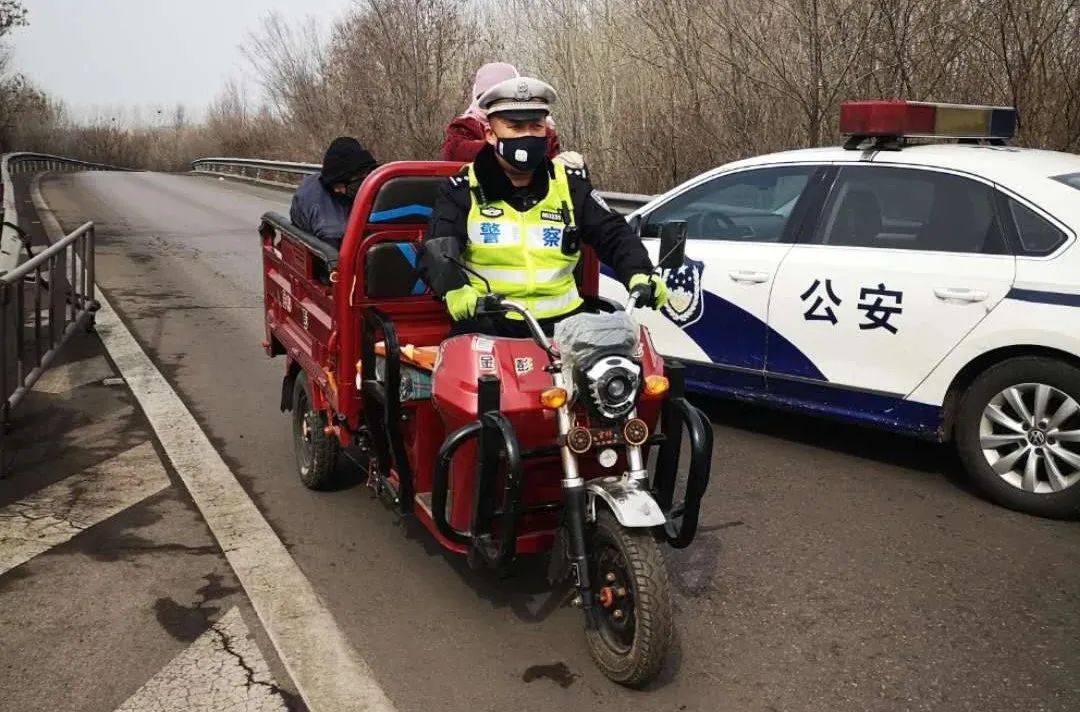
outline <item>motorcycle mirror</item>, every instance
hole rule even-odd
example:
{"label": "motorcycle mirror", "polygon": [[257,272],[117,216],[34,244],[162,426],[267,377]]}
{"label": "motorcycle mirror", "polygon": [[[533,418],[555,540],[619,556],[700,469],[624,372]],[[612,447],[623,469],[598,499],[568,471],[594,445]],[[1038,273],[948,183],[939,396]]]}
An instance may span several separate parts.
{"label": "motorcycle mirror", "polygon": [[670,221],[663,224],[660,231],[659,268],[666,270],[677,269],[683,265],[687,235],[687,221]]}

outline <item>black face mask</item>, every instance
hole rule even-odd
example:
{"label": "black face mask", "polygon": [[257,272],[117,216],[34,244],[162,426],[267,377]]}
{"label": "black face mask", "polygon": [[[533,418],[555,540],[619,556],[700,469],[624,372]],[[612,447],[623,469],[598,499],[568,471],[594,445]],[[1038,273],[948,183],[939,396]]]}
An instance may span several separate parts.
{"label": "black face mask", "polygon": [[363,182],[364,178],[360,178],[347,182],[345,195],[350,202],[355,199]]}
{"label": "black face mask", "polygon": [[546,136],[525,136],[523,137],[505,139],[497,137],[496,152],[513,167],[524,172],[532,172],[540,165],[546,154],[547,140]]}

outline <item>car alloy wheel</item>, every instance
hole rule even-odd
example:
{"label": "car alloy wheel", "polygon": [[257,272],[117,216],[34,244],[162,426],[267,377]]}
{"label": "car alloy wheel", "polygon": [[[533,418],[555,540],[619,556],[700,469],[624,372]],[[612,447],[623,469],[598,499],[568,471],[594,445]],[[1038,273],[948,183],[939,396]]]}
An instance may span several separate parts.
{"label": "car alloy wheel", "polygon": [[1059,389],[1040,383],[1023,383],[1006,388],[993,397],[983,410],[979,434],[983,454],[993,471],[1008,484],[1025,492],[1043,494],[1060,492],[1080,482],[1080,403]]}

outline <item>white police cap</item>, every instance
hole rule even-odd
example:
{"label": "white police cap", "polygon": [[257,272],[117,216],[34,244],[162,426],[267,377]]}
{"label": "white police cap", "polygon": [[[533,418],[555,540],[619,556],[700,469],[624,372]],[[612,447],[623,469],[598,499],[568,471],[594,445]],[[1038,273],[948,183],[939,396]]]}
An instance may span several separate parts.
{"label": "white police cap", "polygon": [[490,115],[499,114],[516,120],[535,118],[550,113],[550,105],[556,101],[556,92],[548,83],[530,77],[517,77],[504,80],[492,86],[478,98],[478,106]]}

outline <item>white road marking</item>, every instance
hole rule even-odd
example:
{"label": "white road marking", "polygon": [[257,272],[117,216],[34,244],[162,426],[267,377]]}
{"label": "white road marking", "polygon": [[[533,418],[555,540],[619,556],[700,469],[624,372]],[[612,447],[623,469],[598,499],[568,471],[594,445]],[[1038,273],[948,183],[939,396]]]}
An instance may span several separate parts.
{"label": "white road marking", "polygon": [[16,502],[0,508],[0,575],[44,552],[71,539],[81,532],[136,504],[168,487],[170,482],[152,443],[147,442],[36,492]]}
{"label": "white road marking", "polygon": [[115,712],[219,712],[229,710],[249,712],[269,712],[287,709],[264,658],[252,639],[238,609],[233,607],[196,640],[119,707]]}
{"label": "white road marking", "polygon": [[[349,711],[390,712],[395,708],[376,681],[368,665],[351,646],[321,599],[181,400],[119,318],[107,299],[99,293],[100,310],[96,313],[97,330],[111,358],[139,402],[172,463],[225,554],[305,703],[315,712],[345,712]],[[30,184],[33,203],[52,242],[63,236],[62,229],[41,195],[39,179]]]}
{"label": "white road marking", "polygon": [[52,394],[60,394],[91,383],[100,382],[104,379],[113,375],[113,371],[111,367],[103,356],[97,356],[75,362],[51,367],[40,377],[34,387],[35,391]]}

